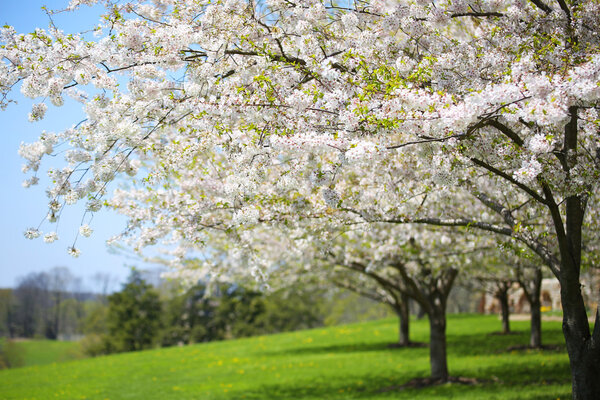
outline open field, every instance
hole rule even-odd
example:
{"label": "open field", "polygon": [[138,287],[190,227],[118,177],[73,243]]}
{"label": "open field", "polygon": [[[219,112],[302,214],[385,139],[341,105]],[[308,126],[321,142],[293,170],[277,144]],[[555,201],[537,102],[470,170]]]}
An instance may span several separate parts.
{"label": "open field", "polygon": [[[397,389],[413,378],[428,376],[428,348],[389,349],[388,345],[397,336],[397,323],[394,319],[275,335],[126,354],[0,371],[0,399],[6,399],[200,399],[341,399],[411,399],[415,398],[498,399],[570,399],[570,377],[567,357],[563,346],[558,350],[506,350],[512,346],[526,345],[528,341],[528,321],[516,321],[511,325],[518,334],[505,336],[489,335],[501,327],[496,316],[452,315],[448,321],[449,368],[452,375],[479,379],[480,383],[474,385],[452,384],[421,389]],[[545,322],[543,324],[545,345],[563,345],[560,322]],[[427,320],[412,323],[412,340],[426,341],[428,333]]]}
{"label": "open field", "polygon": [[62,362],[76,359],[83,358],[80,350],[80,346],[78,342],[43,340],[24,340],[16,343],[23,352],[23,356],[24,366],[36,366],[50,364],[56,362]]}

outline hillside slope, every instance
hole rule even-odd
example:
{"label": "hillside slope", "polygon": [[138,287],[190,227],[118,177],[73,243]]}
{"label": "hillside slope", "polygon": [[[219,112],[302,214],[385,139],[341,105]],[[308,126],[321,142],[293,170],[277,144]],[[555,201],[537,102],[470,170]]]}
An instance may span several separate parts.
{"label": "hillside slope", "polygon": [[[478,378],[480,383],[474,385],[452,384],[421,389],[397,389],[413,378],[428,376],[428,348],[392,349],[387,345],[395,340],[397,333],[397,321],[389,320],[188,346],[115,355],[55,364],[0,371],[0,399],[145,399],[199,399],[203,400],[222,399],[392,399],[432,398],[513,399],[570,398],[570,379],[568,361],[563,345],[560,350],[506,350],[512,346],[526,345],[528,341],[528,322],[514,322],[513,327],[519,334],[505,336],[489,335],[500,328],[500,323],[495,316],[455,315],[449,317],[448,330],[449,368],[452,375]],[[563,344],[560,322],[543,322],[545,344]],[[412,323],[412,340],[427,341],[427,320]]]}

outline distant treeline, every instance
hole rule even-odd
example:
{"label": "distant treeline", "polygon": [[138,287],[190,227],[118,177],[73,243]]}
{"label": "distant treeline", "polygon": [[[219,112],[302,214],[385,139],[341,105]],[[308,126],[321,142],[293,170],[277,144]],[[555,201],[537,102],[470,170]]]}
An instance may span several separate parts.
{"label": "distant treeline", "polygon": [[201,283],[184,291],[177,286],[161,291],[145,281],[139,273],[134,270],[121,291],[108,295],[106,307],[97,307],[89,316],[86,325],[86,335],[83,345],[89,355],[138,350],[160,346],[169,346],[211,341],[322,326],[325,320],[322,305],[325,293],[319,289],[278,292],[266,294],[235,285],[219,285],[211,287],[211,295],[207,295],[207,287]]}
{"label": "distant treeline", "polygon": [[[83,351],[89,355],[95,355],[137,350],[161,346],[169,346],[288,331],[349,322],[393,316],[385,306],[344,291],[311,285],[264,293],[233,284],[211,285],[210,290],[202,283],[185,289],[176,283],[152,279],[153,275],[134,270],[121,290],[110,294],[106,293],[107,284],[103,285],[105,293],[93,293],[83,290],[81,279],[73,276],[67,268],[59,267],[46,272],[32,273],[21,279],[15,289],[0,289],[0,336],[8,338],[40,338],[69,340],[80,339]],[[159,282],[153,286],[148,281]],[[105,283],[110,279],[104,275]]]}
{"label": "distant treeline", "polygon": [[72,339],[83,334],[83,320],[90,303],[99,302],[98,295],[83,291],[81,278],[75,277],[66,267],[56,267],[47,272],[31,273],[20,280],[15,289],[0,289],[0,336],[12,338],[25,338]]}

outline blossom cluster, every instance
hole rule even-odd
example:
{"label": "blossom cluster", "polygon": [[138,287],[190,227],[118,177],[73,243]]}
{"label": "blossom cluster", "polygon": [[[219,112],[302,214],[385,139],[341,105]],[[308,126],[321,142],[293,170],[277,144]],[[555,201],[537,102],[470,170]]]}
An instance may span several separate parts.
{"label": "blossom cluster", "polygon": [[[599,3],[587,0],[568,18],[557,9],[547,13],[533,2],[502,0],[483,2],[367,1],[348,9],[317,0],[301,3],[271,0],[256,9],[244,1],[166,0],[148,2],[136,0],[109,5],[92,41],[86,35],[68,34],[54,27],[24,35],[11,28],[0,29],[0,107],[7,107],[13,87],[36,101],[28,118],[33,121],[43,119],[48,106],[60,107],[68,95],[83,103],[86,120],[60,133],[43,133],[37,142],[21,145],[19,152],[26,161],[24,172],[32,173],[23,186],[35,185],[42,159],[53,156],[62,160],[48,170],[49,221],[57,221],[61,207],[85,200],[87,214],[108,206],[130,218],[123,236],[139,249],[161,242],[206,250],[212,235],[228,242],[232,253],[243,255],[264,270],[264,261],[254,253],[242,234],[262,224],[295,226],[322,238],[330,225],[367,225],[377,220],[405,221],[443,215],[458,221],[475,212],[482,221],[492,219],[472,195],[484,193],[505,201],[526,224],[543,214],[527,200],[542,181],[555,190],[558,199],[574,193],[595,193],[600,176],[597,165],[600,89]],[[576,120],[579,145],[563,158],[564,132]],[[73,12],[95,0],[72,0],[68,8]],[[92,227],[81,225],[79,233],[85,237],[92,233]],[[111,195],[113,181],[128,181]],[[25,236],[37,238],[42,232],[30,228]],[[48,232],[43,238],[50,243],[58,236]],[[544,223],[531,222],[532,232]]]}

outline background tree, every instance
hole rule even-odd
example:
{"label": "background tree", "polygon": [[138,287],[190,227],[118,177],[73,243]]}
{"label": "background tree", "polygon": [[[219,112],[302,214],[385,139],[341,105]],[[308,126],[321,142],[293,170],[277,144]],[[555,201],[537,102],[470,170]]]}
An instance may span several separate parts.
{"label": "background tree", "polygon": [[541,291],[543,274],[541,266],[537,265],[528,265],[528,266],[517,268],[517,280],[524,293],[525,296],[530,305],[531,322],[530,339],[529,346],[532,348],[542,348],[542,331],[541,324],[542,320],[541,313]]}
{"label": "background tree", "polygon": [[166,346],[204,342],[223,339],[223,328],[218,325],[216,319],[216,311],[218,299],[206,296],[206,286],[199,284],[189,288],[183,293],[173,295],[171,299],[167,300],[164,310],[164,328],[161,335],[161,345]]}
{"label": "background tree", "polygon": [[0,336],[11,338],[15,337],[15,331],[17,327],[16,312],[17,305],[12,289],[0,289]]}
{"label": "background tree", "polygon": [[[258,225],[244,236],[244,248],[249,249],[244,253],[239,253],[236,247],[227,246],[229,234],[221,235],[225,247],[217,247],[218,235],[211,235],[212,251],[221,250],[213,256],[222,263],[220,267],[231,272],[233,268],[228,263],[237,264],[260,254],[260,262],[269,273],[269,284],[284,286],[290,276],[315,275],[322,276],[325,281],[338,282],[341,286],[360,287],[357,291],[367,295],[367,290],[380,292],[380,296],[371,296],[395,307],[408,296],[423,308],[430,322],[430,351],[431,377],[434,382],[445,382],[449,381],[446,346],[446,307],[449,294],[458,273],[462,269],[466,274],[476,264],[473,259],[482,257],[478,254],[489,249],[485,240],[467,232],[457,233],[441,228],[398,226],[382,223],[369,223],[366,229],[359,229],[355,226],[337,225],[329,221],[325,237],[320,241],[308,236],[305,230],[280,226],[281,231]],[[405,314],[400,314],[400,337],[408,342],[408,306]],[[282,248],[295,249],[289,252],[276,251]],[[307,223],[315,224],[313,219]]]}
{"label": "background tree", "polygon": [[108,298],[107,330],[106,345],[110,352],[132,351],[150,348],[155,345],[161,325],[161,303],[157,292],[141,278],[137,271],[133,270],[128,280],[121,291],[111,294]]}
{"label": "background tree", "polygon": [[18,326],[17,335],[21,337],[33,337],[36,335],[45,336],[48,330],[51,302],[48,290],[48,281],[46,273],[32,273],[21,279],[14,293],[18,305],[16,318]]}

